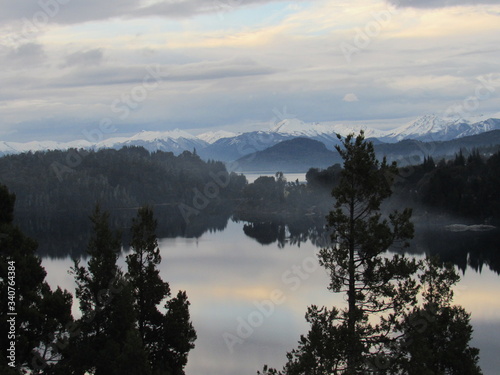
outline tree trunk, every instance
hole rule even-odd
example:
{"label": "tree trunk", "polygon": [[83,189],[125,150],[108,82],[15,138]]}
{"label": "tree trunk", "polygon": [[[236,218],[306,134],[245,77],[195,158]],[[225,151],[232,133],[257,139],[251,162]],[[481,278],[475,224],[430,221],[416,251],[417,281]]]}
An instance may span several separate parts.
{"label": "tree trunk", "polygon": [[355,278],[355,264],[354,260],[355,252],[354,225],[354,200],[352,200],[350,204],[350,218],[349,249],[349,265],[348,269],[349,279],[348,302],[348,330],[349,346],[347,356],[347,375],[355,374],[357,352],[356,331],[356,301]]}

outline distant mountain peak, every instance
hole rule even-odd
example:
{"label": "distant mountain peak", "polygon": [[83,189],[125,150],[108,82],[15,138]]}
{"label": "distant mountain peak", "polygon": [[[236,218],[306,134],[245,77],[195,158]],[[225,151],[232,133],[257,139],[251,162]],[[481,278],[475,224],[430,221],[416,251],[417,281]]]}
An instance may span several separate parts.
{"label": "distant mountain peak", "polygon": [[273,132],[282,133],[286,133],[288,134],[292,132],[301,132],[309,130],[310,126],[301,120],[296,118],[293,118],[289,119],[285,119],[277,123],[271,130]]}
{"label": "distant mountain peak", "polygon": [[335,133],[334,127],[320,124],[318,123],[307,123],[297,118],[292,118],[290,119],[285,119],[276,124],[271,130],[272,132],[286,135],[295,136],[303,136],[312,137],[325,134],[330,134]]}
{"label": "distant mountain peak", "polygon": [[290,118],[281,120],[270,129],[240,133],[235,133],[223,130],[211,131],[195,136],[186,131],[179,129],[163,131],[150,131],[144,130],[132,136],[124,136],[105,139],[97,143],[82,139],[69,142],[41,141],[36,141],[24,143],[0,141],[0,155],[10,154],[31,151],[61,150],[72,148],[98,149],[103,148],[120,148],[124,146],[141,146],[152,152],[159,150],[180,153],[186,150],[192,151],[195,147],[201,157],[229,161],[235,160],[247,154],[268,148],[282,141],[297,137],[304,137],[316,140],[325,144],[327,148],[333,150],[334,146],[339,144],[336,134],[344,136],[364,130],[366,138],[377,138],[380,142],[391,143],[409,139],[427,142],[451,140],[495,130],[500,130],[500,112],[491,118],[483,115],[471,115],[466,118],[458,116],[445,116],[434,113],[430,113],[422,116],[393,130],[377,130],[360,123],[350,124],[342,124],[337,122],[307,123],[298,118]]}
{"label": "distant mountain peak", "polygon": [[443,117],[433,113],[424,115],[411,122],[393,130],[386,135],[385,138],[391,138],[397,141],[408,139],[412,139],[430,141],[440,141],[452,139],[460,136],[461,133],[469,129],[471,125],[469,120],[459,117]]}
{"label": "distant mountain peak", "polygon": [[132,140],[136,140],[149,141],[171,139],[177,139],[181,138],[190,139],[196,139],[195,136],[183,130],[176,128],[177,129],[166,131],[149,131],[143,130],[128,139]]}
{"label": "distant mountain peak", "polygon": [[235,137],[239,134],[223,130],[218,130],[216,131],[211,131],[200,134],[197,137],[202,140],[210,144],[212,144],[219,140],[219,139]]}

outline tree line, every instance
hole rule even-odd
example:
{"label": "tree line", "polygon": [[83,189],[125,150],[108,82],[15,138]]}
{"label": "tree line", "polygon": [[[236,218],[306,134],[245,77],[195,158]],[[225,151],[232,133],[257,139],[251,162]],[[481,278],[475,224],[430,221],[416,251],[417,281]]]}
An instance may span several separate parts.
{"label": "tree line", "polygon": [[[204,161],[194,152],[185,151],[177,156],[170,152],[159,151],[151,153],[141,147],[125,147],[119,150],[107,149],[88,151],[71,149],[66,151],[50,151],[10,155],[0,158],[0,180],[18,197],[16,209],[20,214],[26,212],[39,217],[47,217],[65,212],[88,212],[88,207],[93,207],[97,200],[104,210],[114,209],[135,208],[145,205],[192,205],[198,194],[202,194],[208,183],[224,179],[217,194],[218,198],[210,200],[206,210],[210,210],[222,199],[236,198],[246,182],[244,176],[228,173],[224,164],[214,160]],[[74,162],[75,154],[79,157]]]}
{"label": "tree line", "polygon": [[[437,162],[430,156],[424,158],[422,164],[398,168],[394,186],[395,193],[390,199],[437,214],[452,215],[467,219],[495,222],[500,221],[500,191],[498,187],[500,183],[500,151],[487,157],[482,155],[475,149],[466,158],[461,150],[455,157],[447,161],[443,159]],[[325,169],[311,168],[306,174],[306,184],[284,179],[282,174],[278,172],[275,177],[261,177],[243,188],[242,195],[247,201],[239,207],[241,213],[252,211],[282,213],[290,216],[295,212],[298,216],[309,213],[328,214],[323,203],[329,196],[333,187],[337,186],[340,182],[343,171],[341,164],[335,164]]]}

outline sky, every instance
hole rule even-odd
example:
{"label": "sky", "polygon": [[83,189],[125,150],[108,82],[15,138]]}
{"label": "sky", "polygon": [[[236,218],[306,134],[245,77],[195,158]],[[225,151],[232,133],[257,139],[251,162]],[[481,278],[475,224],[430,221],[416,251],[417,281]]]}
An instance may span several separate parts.
{"label": "sky", "polygon": [[0,141],[67,140],[90,138],[90,134],[104,138],[128,135],[144,130],[150,131],[183,129],[194,134],[221,129],[235,131],[268,129],[281,119],[296,117],[306,122],[362,123],[381,129],[393,128],[425,114],[434,113],[449,116],[493,115],[500,112],[500,3],[496,0],[311,0],[294,1],[260,0],[26,0],[0,0]]}

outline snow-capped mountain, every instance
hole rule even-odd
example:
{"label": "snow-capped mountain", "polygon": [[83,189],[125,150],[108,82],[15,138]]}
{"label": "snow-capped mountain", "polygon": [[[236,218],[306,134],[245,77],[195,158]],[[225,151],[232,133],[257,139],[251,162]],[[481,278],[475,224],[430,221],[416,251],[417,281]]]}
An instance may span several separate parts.
{"label": "snow-capped mountain", "polygon": [[200,149],[206,147],[208,143],[182,130],[177,129],[172,131],[160,132],[143,131],[130,137],[119,137],[111,138],[95,143],[90,142],[86,140],[80,140],[68,142],[62,142],[46,141],[22,143],[12,142],[0,142],[0,155],[12,154],[33,151],[62,150],[66,150],[71,148],[96,149],[108,148],[117,149],[127,146],[141,146],[151,152],[160,150],[179,154],[186,150],[193,151],[194,148]]}
{"label": "snow-capped mountain", "polygon": [[127,138],[120,137],[118,138],[112,138],[99,142],[93,147],[97,149],[104,148],[108,148],[119,149],[125,146],[141,146],[151,152],[160,150],[179,154],[186,150],[193,151],[194,148],[203,148],[207,146],[208,143],[182,130],[176,129],[177,130],[163,132],[143,131],[131,137]]}
{"label": "snow-capped mountain", "polygon": [[388,133],[379,139],[386,142],[395,142],[407,139],[411,139],[428,142],[435,141],[446,141],[472,135],[476,135],[488,131],[500,129],[500,120],[496,119],[492,119],[476,122],[462,118],[445,118],[434,114],[430,114],[421,117]]}
{"label": "snow-capped mountain", "polygon": [[279,122],[273,127],[271,128],[270,132],[297,137],[307,137],[311,138],[319,135],[326,134],[331,134],[335,130],[331,127],[327,126],[317,123],[306,123],[296,118],[290,119],[285,119]]}
{"label": "snow-capped mountain", "polygon": [[225,138],[232,138],[242,133],[235,133],[223,130],[219,130],[214,132],[212,131],[206,132],[198,135],[197,138],[198,138],[210,144],[214,143],[220,139]]}
{"label": "snow-capped mountain", "polygon": [[318,123],[306,123],[298,119],[294,118],[292,119],[285,119],[276,124],[271,130],[273,132],[284,134],[296,137],[306,137],[314,139],[327,137],[336,139],[336,134],[339,134],[345,137],[349,134],[354,133],[359,133],[360,130],[365,130],[365,138],[374,138],[386,135],[383,131],[368,128],[364,126],[357,126],[340,124]]}
{"label": "snow-capped mountain", "polygon": [[477,135],[486,132],[496,130],[500,130],[500,119],[492,118],[489,119],[473,123],[470,129],[465,131],[460,134],[458,138],[462,138],[463,137],[473,135]]}
{"label": "snow-capped mountain", "polygon": [[428,142],[433,141],[446,141],[500,129],[500,119],[491,118],[484,120],[476,117],[468,119],[458,118],[443,118],[434,114],[423,116],[409,123],[390,131],[383,131],[358,125],[347,125],[329,122],[321,123],[307,123],[296,118],[282,120],[266,130],[247,132],[238,134],[223,130],[207,132],[197,136],[179,129],[161,132],[143,131],[130,137],[117,137],[106,139],[97,143],[93,143],[87,140],[78,140],[64,143],[51,141],[37,141],[25,143],[11,142],[0,142],[0,156],[10,154],[32,151],[63,150],[71,148],[99,149],[104,148],[112,148],[117,149],[127,146],[141,146],[152,152],[159,150],[171,152],[179,154],[186,150],[191,151],[195,149],[202,158],[226,161],[232,161],[254,152],[263,150],[283,141],[298,137],[303,137],[319,141],[325,144],[328,149],[333,150],[335,145],[340,144],[336,134],[344,136],[352,133],[356,134],[363,128],[366,138],[377,138],[380,142],[393,143],[403,140],[411,139]]}
{"label": "snow-capped mountain", "polygon": [[25,143],[15,142],[8,142],[0,141],[0,156],[10,154],[14,154],[32,151],[33,152],[39,151],[56,150],[64,150],[72,148],[91,148],[94,146],[91,142],[84,140],[77,140],[73,141],[64,143],[52,141],[34,141]]}
{"label": "snow-capped mountain", "polygon": [[294,136],[267,131],[255,131],[245,133],[229,138],[222,138],[198,152],[201,157],[208,159],[212,159],[226,161],[232,161],[254,152],[263,150],[285,140],[293,138]]}

